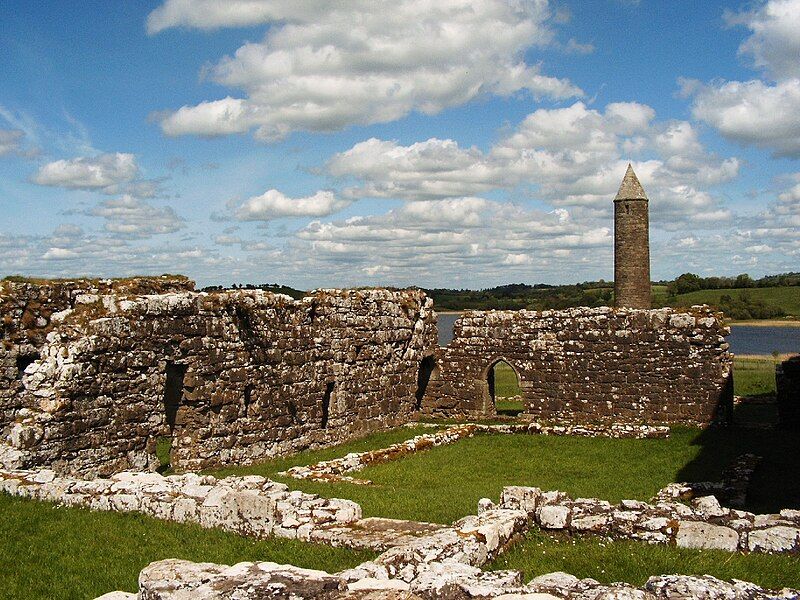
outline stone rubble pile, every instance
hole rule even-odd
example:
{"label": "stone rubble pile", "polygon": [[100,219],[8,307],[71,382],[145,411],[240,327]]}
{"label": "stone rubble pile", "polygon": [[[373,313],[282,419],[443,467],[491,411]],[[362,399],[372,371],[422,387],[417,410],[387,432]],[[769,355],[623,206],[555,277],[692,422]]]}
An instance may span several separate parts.
{"label": "stone rubble pile", "polygon": [[0,492],[72,506],[81,506],[96,510],[143,513],[160,519],[181,522],[194,522],[206,528],[218,528],[257,538],[272,536],[310,540],[315,529],[357,522],[361,517],[361,506],[349,500],[324,498],[298,491],[289,491],[287,486],[258,476],[230,477],[222,479],[194,474],[163,476],[155,473],[122,472],[105,479],[84,480],[59,476],[49,470],[33,471],[0,471]]}
{"label": "stone rubble pile", "polygon": [[[654,504],[633,500],[624,500],[617,505],[594,498],[572,498],[560,491],[543,492],[537,488],[512,486],[504,488],[499,507],[525,511],[535,524],[543,529],[580,534],[591,534],[618,539],[631,539],[657,544],[669,544],[688,548],[767,553],[800,553],[800,510],[783,509],[779,514],[759,514],[723,507],[713,495],[693,499],[691,506],[678,502],[659,502]],[[483,506],[490,507],[491,503],[486,501]]]}
{"label": "stone rubble pile", "polygon": [[483,424],[467,423],[455,425],[434,433],[418,435],[411,439],[376,450],[348,454],[343,457],[313,464],[293,467],[280,474],[294,478],[326,482],[345,482],[358,485],[370,485],[372,481],[344,474],[359,471],[371,464],[396,460],[413,453],[430,448],[454,443],[461,439],[480,434],[528,434],[594,437],[631,438],[639,439],[650,438],[664,438],[669,436],[669,428],[665,426],[631,425],[626,424],[598,425],[550,425],[535,423],[487,425]]}
{"label": "stone rubble pile", "polygon": [[[484,500],[480,514],[462,519],[450,527],[390,549],[376,559],[349,570],[334,574],[272,563],[246,562],[231,566],[173,560],[154,562],[140,573],[138,595],[116,592],[102,596],[100,600],[210,600],[215,599],[260,600],[264,598],[306,599],[315,598],[333,599],[408,600],[418,599],[435,600],[489,599],[504,600],[683,600],[691,598],[714,600],[758,600],[799,599],[800,591],[787,589],[773,592],[743,581],[725,582],[709,576],[698,577],[671,575],[651,577],[642,588],[620,583],[606,585],[592,579],[580,579],[565,573],[553,573],[537,577],[524,585],[518,571],[484,571],[479,568],[525,532],[531,523],[525,510],[490,508]],[[530,500],[531,493],[516,495]]]}
{"label": "stone rubble pile", "polygon": [[721,480],[717,482],[693,482],[671,483],[660,490],[652,499],[653,503],[665,502],[686,501],[701,496],[712,495],[727,505],[736,508],[740,508],[746,505],[747,492],[753,474],[763,457],[748,453],[740,456],[724,471]]}

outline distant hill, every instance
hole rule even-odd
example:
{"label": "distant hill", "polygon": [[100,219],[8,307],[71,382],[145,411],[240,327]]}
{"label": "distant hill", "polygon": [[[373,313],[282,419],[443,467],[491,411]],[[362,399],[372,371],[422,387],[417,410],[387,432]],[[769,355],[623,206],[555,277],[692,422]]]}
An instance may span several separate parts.
{"label": "distant hill", "polygon": [[[740,320],[800,317],[800,272],[768,276],[755,280],[745,274],[734,277],[716,277],[704,278],[688,273],[670,281],[660,281],[653,284],[653,307],[667,306],[686,307],[696,304],[708,304],[722,311],[731,319]],[[601,281],[556,286],[543,284],[511,284],[482,290],[424,289],[432,297],[438,310],[493,309],[509,310],[526,309],[538,310],[561,309],[582,306],[609,306],[613,304],[613,282]]]}

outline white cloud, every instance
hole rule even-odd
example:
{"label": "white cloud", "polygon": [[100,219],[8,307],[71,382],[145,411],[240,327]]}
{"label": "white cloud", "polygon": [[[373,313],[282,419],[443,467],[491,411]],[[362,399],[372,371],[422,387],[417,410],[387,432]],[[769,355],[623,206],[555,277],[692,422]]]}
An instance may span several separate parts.
{"label": "white cloud", "polygon": [[736,158],[720,159],[704,148],[694,127],[686,121],[656,122],[653,108],[637,103],[611,103],[602,111],[591,109],[579,101],[571,106],[554,109],[539,109],[532,113],[487,152],[474,148],[462,148],[453,140],[432,139],[406,146],[394,142],[372,138],[332,157],[326,165],[329,173],[344,180],[355,179],[357,183],[345,189],[345,195],[352,198],[375,197],[419,201],[471,196],[499,189],[512,189],[522,185],[533,186],[531,194],[556,206],[581,206],[607,218],[613,196],[630,159],[651,197],[655,222],[663,227],[676,227],[689,221],[715,225],[731,217],[708,188],[736,178],[740,163]]}
{"label": "white cloud", "polygon": [[22,140],[24,136],[24,132],[17,129],[0,129],[0,157],[20,151]]}
{"label": "white cloud", "polygon": [[750,29],[752,33],[740,46],[739,53],[751,57],[755,66],[768,72],[777,79],[800,77],[800,13],[800,0],[769,0],[753,11],[735,14],[727,13],[726,18],[730,25],[743,25]]}
{"label": "white cloud", "polygon": [[338,199],[332,191],[318,191],[312,196],[300,198],[291,198],[274,189],[270,189],[261,195],[250,198],[235,210],[235,217],[242,221],[268,221],[283,217],[318,217],[327,216],[344,208],[349,205],[349,201]]}
{"label": "white cloud", "polygon": [[[329,8],[329,0],[166,0],[164,4],[152,11],[147,19],[147,32],[152,35],[172,27],[185,27],[209,30],[226,27],[252,26],[276,21],[308,19]],[[351,4],[360,4],[364,6],[367,2],[355,2],[348,0]]]}
{"label": "white cloud", "polygon": [[121,198],[107,200],[83,214],[105,218],[104,230],[108,232],[126,238],[146,238],[155,235],[173,233],[184,227],[184,222],[171,207],[155,207],[144,201],[124,194]]}
{"label": "white cloud", "polygon": [[270,24],[263,41],[244,44],[232,57],[225,57],[208,71],[216,83],[245,91],[243,97],[228,97],[185,106],[161,117],[161,125],[166,135],[227,135],[256,129],[256,138],[269,141],[279,139],[294,130],[333,131],[354,124],[367,124],[394,121],[415,110],[429,115],[489,93],[504,96],[525,90],[535,97],[567,98],[583,93],[567,80],[543,75],[538,65],[527,64],[522,57],[532,48],[552,43],[551,13],[547,0],[530,0],[525,2],[449,0],[432,3],[426,0],[327,2],[242,1],[230,2],[169,0],[148,17],[148,29],[152,34],[172,26],[207,28],[239,25]]}
{"label": "white cloud", "polygon": [[[579,272],[576,261],[585,260],[587,267],[602,268],[603,261],[610,261],[611,236],[609,227],[598,227],[587,221],[574,220],[565,208],[549,212],[525,209],[511,204],[474,198],[411,202],[384,214],[324,223],[315,221],[298,232],[285,259],[292,261],[292,257],[304,257],[304,264],[312,266],[314,273],[359,273],[385,281],[398,281],[418,284],[427,282],[507,279],[510,273],[522,273],[539,278],[556,276],[570,265],[573,273]],[[581,260],[573,257],[573,251],[581,255]]]}
{"label": "white cloud", "polygon": [[108,195],[123,194],[139,198],[153,198],[160,194],[163,179],[143,179],[135,155],[128,153],[106,153],[93,156],[56,160],[42,165],[32,177],[32,181],[39,185],[76,190],[96,191]]}
{"label": "white cloud", "polygon": [[695,118],[706,122],[717,129],[722,135],[737,142],[772,149],[778,156],[800,157],[800,79],[794,78],[771,85],[758,80],[742,82],[734,81],[700,87],[696,94],[692,111]]}
{"label": "white cloud", "polygon": [[752,58],[753,65],[773,79],[774,83],[756,79],[745,81],[714,81],[706,85],[693,80],[679,80],[684,97],[694,96],[692,115],[717,129],[725,137],[736,142],[771,149],[775,156],[800,157],[800,0],[769,0],[760,4],[754,10],[742,13],[726,13],[726,21],[732,25],[742,25],[750,29],[751,33],[739,47],[739,54]]}
{"label": "white cloud", "polygon": [[61,187],[71,189],[102,190],[132,181],[138,176],[139,172],[134,155],[126,153],[102,154],[95,157],[80,157],[67,160],[63,159],[48,163],[42,166],[33,177],[33,181],[39,185]]}

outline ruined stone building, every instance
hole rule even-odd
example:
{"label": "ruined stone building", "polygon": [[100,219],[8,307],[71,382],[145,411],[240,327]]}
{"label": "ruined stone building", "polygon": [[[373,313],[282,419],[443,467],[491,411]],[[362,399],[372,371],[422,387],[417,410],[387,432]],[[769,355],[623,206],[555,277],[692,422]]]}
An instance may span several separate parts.
{"label": "ruined stone building", "polygon": [[262,291],[196,292],[190,280],[172,277],[101,280],[1,282],[0,287],[0,465],[26,468],[46,465],[58,470],[102,475],[129,468],[155,469],[157,441],[165,438],[171,441],[171,465],[180,471],[251,462],[312,447],[335,444],[368,432],[409,422],[422,414],[450,417],[485,417],[495,415],[493,368],[501,359],[513,367],[522,389],[525,419],[562,423],[676,423],[702,425],[725,421],[730,411],[732,359],[720,315],[703,306],[684,311],[649,308],[649,261],[646,196],[630,168],[615,201],[615,262],[618,270],[617,307],[558,311],[468,311],[456,322],[453,341],[441,349],[437,344],[437,319],[432,302],[421,290],[318,290],[299,300]]}

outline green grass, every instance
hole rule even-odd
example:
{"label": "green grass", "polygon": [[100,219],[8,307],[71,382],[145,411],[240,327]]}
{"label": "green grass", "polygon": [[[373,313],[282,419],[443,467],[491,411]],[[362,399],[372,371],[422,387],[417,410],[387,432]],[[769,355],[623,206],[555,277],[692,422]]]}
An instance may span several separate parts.
{"label": "green grass", "polygon": [[754,554],[744,555],[722,551],[694,550],[622,540],[611,542],[592,537],[563,538],[559,540],[538,530],[530,532],[523,543],[518,544],[486,566],[488,570],[513,569],[522,571],[524,583],[539,575],[562,570],[580,578],[591,577],[603,583],[622,581],[641,586],[652,575],[677,573],[691,575],[709,574],[725,580],[734,578],[752,582],[767,588],[800,587],[800,556]]}
{"label": "green grass", "polygon": [[52,504],[0,494],[0,529],[3,541],[0,545],[0,595],[5,599],[63,599],[92,598],[113,590],[136,591],[138,572],[152,561],[173,558],[229,564],[245,561],[273,561],[333,572],[354,566],[373,557],[373,553],[280,539],[257,541],[217,530],[206,530],[196,525],[165,522],[134,513],[92,512],[85,509],[57,507]]}
{"label": "green grass", "polygon": [[776,393],[775,372],[776,361],[771,357],[753,358],[734,357],[734,394],[741,396],[761,396]]}
{"label": "green grass", "polygon": [[773,287],[769,288],[751,288],[735,289],[701,290],[679,295],[673,299],[665,299],[670,305],[686,307],[697,304],[718,304],[721,296],[726,295],[736,298],[743,292],[749,296],[755,301],[762,301],[782,309],[788,315],[800,316],[800,287]]}
{"label": "green grass", "polygon": [[[759,431],[729,430],[706,431],[676,427],[668,439],[644,440],[517,435],[482,435],[407,456],[401,460],[369,466],[357,475],[375,482],[370,486],[293,480],[276,474],[294,464],[306,464],[358,450],[353,442],[340,447],[246,467],[226,469],[213,474],[261,474],[310,493],[351,499],[362,505],[365,516],[380,516],[446,523],[475,512],[478,499],[483,497],[498,498],[504,485],[525,485],[565,491],[574,496],[594,496],[615,502],[625,498],[647,500],[668,482],[717,480],[731,461],[742,453],[752,451],[766,458],[756,475],[756,484],[751,495],[754,507],[762,512],[800,505],[800,478],[786,475],[800,472],[800,459],[795,450],[795,441],[789,434]],[[360,447],[379,447],[381,438],[397,441],[413,435],[414,431],[406,429],[372,436],[357,443]]]}

